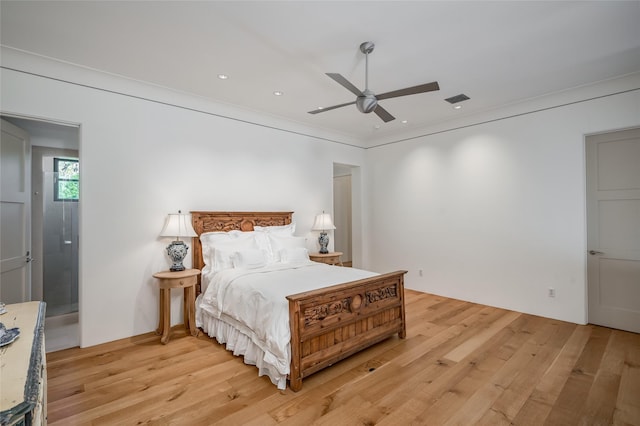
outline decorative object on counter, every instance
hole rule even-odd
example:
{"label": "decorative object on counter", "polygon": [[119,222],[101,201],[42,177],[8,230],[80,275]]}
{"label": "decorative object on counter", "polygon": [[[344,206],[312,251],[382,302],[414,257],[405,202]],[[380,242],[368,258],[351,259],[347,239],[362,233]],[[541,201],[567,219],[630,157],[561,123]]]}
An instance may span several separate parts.
{"label": "decorative object on counter", "polygon": [[19,337],[20,331],[18,327],[7,329],[3,323],[0,323],[0,347],[8,345],[14,341]]}
{"label": "decorative object on counter", "polygon": [[6,305],[4,303],[0,302],[0,315],[1,315],[7,312]]}
{"label": "decorative object on counter", "polygon": [[174,241],[166,247],[167,253],[173,262],[170,271],[183,271],[185,268],[182,263],[188,251],[188,247],[184,242],[179,240],[182,237],[194,237],[198,236],[195,232],[191,223],[191,214],[182,214],[180,209],[177,214],[169,214],[160,235],[162,237],[175,237]]}
{"label": "decorative object on counter", "polygon": [[329,243],[329,239],[328,235],[326,231],[336,229],[332,222],[331,216],[323,211],[323,213],[316,216],[315,221],[313,225],[312,230],[317,230],[321,231],[318,241],[320,246],[320,250],[319,253],[324,254],[328,253],[327,247]]}

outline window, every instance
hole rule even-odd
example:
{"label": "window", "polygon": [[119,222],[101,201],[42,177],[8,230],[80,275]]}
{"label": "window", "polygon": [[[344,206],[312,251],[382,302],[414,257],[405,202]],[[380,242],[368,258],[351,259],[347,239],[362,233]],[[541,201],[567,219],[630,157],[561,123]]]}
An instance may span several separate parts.
{"label": "window", "polygon": [[79,201],[79,161],[75,159],[54,158],[54,170],[55,174],[54,185],[54,201]]}

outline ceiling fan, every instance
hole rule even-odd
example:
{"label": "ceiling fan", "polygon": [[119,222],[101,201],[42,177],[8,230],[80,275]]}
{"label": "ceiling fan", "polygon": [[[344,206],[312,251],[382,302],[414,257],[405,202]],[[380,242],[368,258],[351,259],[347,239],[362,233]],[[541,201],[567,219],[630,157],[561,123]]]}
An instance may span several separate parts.
{"label": "ceiling fan", "polygon": [[378,101],[398,97],[439,90],[439,86],[437,81],[407,88],[384,93],[376,96],[368,87],[368,55],[373,51],[375,46],[373,42],[365,42],[360,45],[360,51],[365,54],[366,61],[365,76],[365,90],[361,91],[340,74],[336,73],[327,73],[325,74],[357,96],[356,100],[352,102],[317,109],[309,112],[311,114],[315,114],[331,110],[350,105],[355,104],[360,112],[365,113],[375,112],[384,122],[389,122],[396,118],[378,104]]}

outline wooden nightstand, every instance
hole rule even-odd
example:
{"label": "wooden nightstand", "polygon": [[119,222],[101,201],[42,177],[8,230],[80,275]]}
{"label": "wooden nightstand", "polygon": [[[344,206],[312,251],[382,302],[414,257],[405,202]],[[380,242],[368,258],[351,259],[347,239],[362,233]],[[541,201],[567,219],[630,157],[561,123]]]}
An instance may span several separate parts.
{"label": "wooden nightstand", "polygon": [[343,266],[342,262],[340,258],[343,253],[341,252],[331,252],[326,254],[316,253],[310,253],[309,256],[310,260],[317,262],[333,265]]}
{"label": "wooden nightstand", "polygon": [[195,326],[195,287],[197,283],[197,277],[201,271],[197,269],[189,269],[182,271],[164,271],[152,275],[159,280],[160,295],[159,310],[159,325],[156,334],[162,335],[161,340],[162,344],[167,344],[169,340],[170,329],[171,301],[170,292],[172,288],[183,288],[184,292],[183,305],[185,330],[188,330],[193,336],[197,335],[197,330]]}

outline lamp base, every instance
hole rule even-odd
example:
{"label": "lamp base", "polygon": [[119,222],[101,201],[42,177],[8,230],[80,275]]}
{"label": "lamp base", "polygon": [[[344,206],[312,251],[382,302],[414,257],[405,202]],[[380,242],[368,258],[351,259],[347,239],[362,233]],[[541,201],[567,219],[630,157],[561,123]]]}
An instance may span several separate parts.
{"label": "lamp base", "polygon": [[174,241],[166,247],[167,253],[173,262],[170,271],[182,271],[186,269],[182,263],[188,251],[188,246],[182,241],[177,240]]}
{"label": "lamp base", "polygon": [[329,238],[326,232],[321,232],[318,240],[320,247],[319,253],[324,254],[330,253],[329,252],[327,248],[329,242]]}

